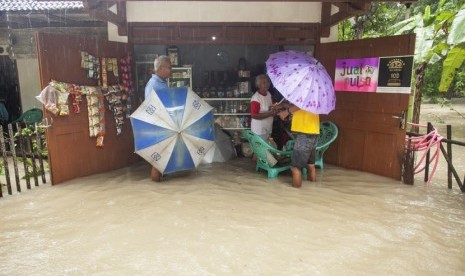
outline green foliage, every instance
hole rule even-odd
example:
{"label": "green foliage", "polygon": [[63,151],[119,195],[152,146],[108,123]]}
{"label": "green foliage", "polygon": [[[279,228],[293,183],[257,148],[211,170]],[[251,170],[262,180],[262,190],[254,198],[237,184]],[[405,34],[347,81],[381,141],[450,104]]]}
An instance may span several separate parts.
{"label": "green foliage", "polygon": [[451,26],[449,35],[447,41],[448,44],[452,45],[456,45],[465,42],[465,7],[461,7],[463,8],[456,14]]}
{"label": "green foliage", "polygon": [[365,38],[376,37],[389,35],[389,27],[396,22],[399,22],[405,18],[405,13],[406,9],[404,5],[392,2],[374,2],[370,4],[370,8],[368,12],[343,21],[338,26],[339,41],[342,41]]}
{"label": "green foliage", "polygon": [[438,93],[438,88],[437,83],[439,83],[441,76],[442,67],[442,63],[437,63],[427,66],[427,67],[425,71],[423,91],[424,95],[430,98],[434,98]]}
{"label": "green foliage", "polygon": [[[39,126],[38,131],[39,136],[40,134],[42,143],[41,147],[42,149],[39,153],[39,150],[38,139],[32,139],[32,147],[33,152],[40,154],[43,158],[47,158],[48,154],[46,141],[45,136],[45,128]],[[25,136],[31,137],[35,137],[36,135],[34,129],[32,125],[21,129],[21,134],[22,136],[27,137]],[[14,138],[18,138],[20,134],[19,132],[14,133]]]}
{"label": "green foliage", "polygon": [[[24,179],[28,179],[35,176],[41,176],[43,171],[42,170],[39,166],[36,166],[36,172],[34,175],[33,169],[33,165],[31,160],[30,159],[26,159],[25,162],[27,167],[28,172],[21,178]],[[24,161],[20,157],[19,161],[22,162]]]}
{"label": "green foliage", "polygon": [[441,75],[441,79],[439,87],[439,92],[447,92],[453,80],[455,75],[458,68],[461,67],[465,60],[465,43],[464,43],[452,48],[448,53],[446,58],[443,64],[443,70]]}
{"label": "green foliage", "polygon": [[[47,150],[46,140],[44,136],[45,134],[45,128],[38,127],[38,135],[41,135],[41,139],[42,143],[41,148],[43,150],[39,151],[38,139],[35,138],[36,134],[34,130],[34,126],[30,125],[32,126],[25,127],[21,129],[21,135],[24,137],[29,137],[32,141],[32,151],[36,154],[40,154],[43,158],[47,158],[48,153]],[[25,162],[28,172],[21,179],[28,179],[32,177],[42,175],[42,170],[37,165],[36,169],[36,173],[34,175],[32,160],[28,159],[23,160],[21,157],[19,160],[21,162]],[[14,136],[15,138],[19,138],[20,132],[16,132]]]}
{"label": "green foliage", "polygon": [[352,24],[351,20],[344,20],[338,24],[338,36],[340,41],[343,41],[352,40],[354,36],[354,32],[355,33],[353,28],[351,28]]}
{"label": "green foliage", "polygon": [[459,70],[455,76],[454,88],[453,93],[454,91],[455,96],[460,96],[464,97],[465,95],[465,65],[462,65],[462,66]]}
{"label": "green foliage", "polygon": [[[435,91],[445,92],[450,90],[454,79],[459,72],[458,68],[460,68],[465,61],[465,0],[420,0],[411,5],[411,9],[413,12],[413,16],[409,17],[409,11],[400,4],[390,3],[373,3],[369,12],[365,15],[355,17],[355,20],[346,20],[341,28],[343,28],[345,36],[340,38],[344,40],[349,40],[349,35],[353,35],[352,39],[361,38],[416,33],[415,54],[415,63],[419,64],[426,61],[430,66],[438,62],[443,63],[443,71],[439,72],[435,76],[439,75],[443,77],[439,81],[435,82],[436,87]],[[351,28],[356,29],[352,33],[347,30]],[[383,23],[382,27],[375,23]],[[431,87],[428,91],[433,91]]]}
{"label": "green foliage", "polygon": [[[428,98],[430,102],[435,103],[442,103],[444,95],[439,93],[438,86],[437,84],[441,81],[441,72],[443,72],[443,64],[440,62],[431,64],[426,68],[424,79],[425,80],[423,90],[424,95]],[[461,64],[463,65],[458,69],[452,82],[452,86],[450,88],[448,97],[465,97],[465,64]]]}

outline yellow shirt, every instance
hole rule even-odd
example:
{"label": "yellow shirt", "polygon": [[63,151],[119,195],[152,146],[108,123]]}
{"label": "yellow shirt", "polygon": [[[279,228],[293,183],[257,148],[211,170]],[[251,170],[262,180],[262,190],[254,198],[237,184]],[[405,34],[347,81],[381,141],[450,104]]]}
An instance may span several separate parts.
{"label": "yellow shirt", "polygon": [[314,114],[303,110],[298,110],[293,113],[291,128],[291,131],[296,132],[298,132],[308,134],[319,134],[320,132],[320,127],[319,116],[318,114]]}

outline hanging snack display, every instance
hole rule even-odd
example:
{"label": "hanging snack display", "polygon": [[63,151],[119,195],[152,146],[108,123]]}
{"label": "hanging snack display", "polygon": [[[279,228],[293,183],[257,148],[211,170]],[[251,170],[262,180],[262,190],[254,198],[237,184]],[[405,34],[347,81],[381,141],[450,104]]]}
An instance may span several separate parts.
{"label": "hanging snack display", "polygon": [[104,131],[104,116],[102,121],[102,117],[100,113],[101,111],[101,105],[99,102],[99,94],[101,94],[100,89],[97,87],[87,86],[82,87],[82,91],[86,96],[88,113],[89,125],[89,137],[96,137]]}
{"label": "hanging snack display", "polygon": [[118,69],[117,58],[101,58],[103,59],[102,66],[102,73],[103,71],[103,63],[105,64],[105,68],[106,72],[113,72],[114,76],[117,77],[119,76],[118,71]]}
{"label": "hanging snack display", "polygon": [[[52,80],[53,81],[49,84],[51,85],[62,93],[67,94],[65,93],[71,94],[72,102],[72,108],[74,113],[80,113],[80,103],[82,102],[81,93],[82,95],[81,88],[79,85],[61,82]],[[63,95],[61,101],[58,101],[63,105],[63,109],[59,105],[60,111],[60,115],[64,116],[65,115],[69,115],[69,109],[67,100],[68,96]]]}
{"label": "hanging snack display", "polygon": [[103,147],[103,140],[105,133],[105,116],[104,97],[102,93],[98,87],[86,86],[82,86],[82,93],[86,95],[87,105],[88,110],[89,130],[89,137],[97,137],[96,146],[99,147]]}
{"label": "hanging snack display", "polygon": [[100,58],[101,64],[101,70],[102,86],[103,88],[107,88],[108,84],[107,71],[106,63],[106,59],[104,58]]}
{"label": "hanging snack display", "polygon": [[82,51],[81,54],[81,67],[87,70],[87,78],[97,80],[99,86],[101,85],[100,72],[100,65],[99,58],[96,57],[86,52]]}
{"label": "hanging snack display", "polygon": [[[129,118],[131,105],[129,99],[129,94],[133,93],[130,63],[130,58],[121,58],[121,68],[118,67],[118,58],[99,58],[83,51],[81,54],[81,67],[86,69],[86,77],[97,81],[98,86],[84,86],[56,81],[52,81],[36,98],[43,103],[44,107],[50,112],[55,115],[64,116],[70,115],[70,109],[68,103],[68,98],[71,94],[72,104],[72,109],[74,113],[80,113],[81,109],[82,95],[86,95],[89,126],[89,137],[97,137],[96,144],[97,147],[103,147],[105,131],[105,99],[107,100],[109,109],[113,114],[116,124],[116,131],[117,135],[121,134],[124,122],[125,112]],[[123,85],[108,85],[108,75],[111,71],[117,79],[121,76]]]}
{"label": "hanging snack display", "polygon": [[115,86],[110,86],[106,89],[103,89],[103,91],[109,107],[109,110],[113,113],[115,121],[116,127],[116,132],[118,136],[122,133],[122,129],[124,122],[124,114],[126,111],[126,101],[125,103],[126,96],[125,91],[120,89],[120,86],[114,85]]}
{"label": "hanging snack display", "polygon": [[80,113],[80,103],[82,102],[82,98],[80,93],[71,93],[72,99],[72,104],[73,112],[76,113]]}
{"label": "hanging snack display", "polygon": [[69,112],[68,99],[71,89],[69,84],[53,81],[51,81],[48,86],[41,91],[40,95],[36,97],[46,107],[44,108],[54,115],[64,116],[68,116]]}
{"label": "hanging snack display", "polygon": [[101,89],[97,89],[98,93],[98,102],[99,122],[99,131],[97,135],[97,139],[96,144],[97,147],[103,147],[103,141],[105,133],[105,111],[104,98],[103,93],[99,90]]}
{"label": "hanging snack display", "polygon": [[129,118],[132,109],[131,100],[131,96],[134,92],[130,66],[131,62],[131,58],[129,55],[128,57],[124,57],[120,59],[121,73],[121,77],[122,81],[121,90],[127,91],[125,92],[123,96],[122,100],[125,101],[126,108],[125,110],[126,114],[126,118]]}
{"label": "hanging snack display", "polygon": [[60,110],[59,115],[62,116],[68,116],[70,113],[69,109],[68,100],[69,95],[72,90],[72,86],[70,84],[56,81],[51,80],[50,85],[59,91],[58,96],[58,109]]}

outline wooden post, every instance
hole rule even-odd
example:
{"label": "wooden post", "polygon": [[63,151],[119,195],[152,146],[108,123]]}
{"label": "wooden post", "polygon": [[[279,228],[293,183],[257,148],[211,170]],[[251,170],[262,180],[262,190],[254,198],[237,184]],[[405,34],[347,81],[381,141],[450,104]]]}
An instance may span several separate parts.
{"label": "wooden post", "polygon": [[[404,153],[402,161],[402,179],[404,184],[406,184],[413,185],[414,183],[414,163],[415,153],[413,149],[412,148],[411,141],[409,138],[406,146],[404,150]],[[410,139],[410,137],[412,136],[408,135]]]}
{"label": "wooden post", "polygon": [[6,181],[8,193],[10,195],[12,195],[12,191],[9,173],[9,169],[8,165],[6,149],[5,142],[3,134],[3,128],[0,124],[0,150],[3,156],[3,164],[5,172]]}
{"label": "wooden post", "polygon": [[18,166],[16,152],[14,140],[14,136],[13,129],[11,123],[10,125],[9,123],[8,128],[10,139],[10,151],[12,156],[14,168],[15,176],[15,180],[16,184],[17,192],[21,192],[20,180]]}
{"label": "wooden post", "polygon": [[[448,183],[448,188],[451,189],[452,189],[452,175],[451,164],[448,163],[447,173],[448,177],[447,179]],[[452,146],[451,142],[448,141],[447,144],[447,154],[449,159],[452,160]],[[447,125],[447,138],[448,140],[452,140],[452,134],[451,125]]]}
{"label": "wooden post", "polygon": [[38,128],[39,128],[37,123],[35,123],[35,131],[38,147],[38,152],[39,166],[41,171],[42,183],[44,184],[46,183],[45,172],[42,155],[42,142],[41,135],[38,130]]}
{"label": "wooden post", "polygon": [[22,159],[24,167],[26,182],[27,189],[31,189],[31,188],[28,169],[27,162],[26,154],[24,148],[24,140],[22,135],[22,131],[21,127],[19,123],[16,124],[19,137],[19,141],[20,151],[22,155]]}
{"label": "wooden post", "polygon": [[463,184],[461,188],[460,186],[462,192],[465,193],[465,174],[464,177],[462,184],[463,182],[464,186]]}
{"label": "wooden post", "polygon": [[34,182],[35,186],[39,186],[38,181],[37,171],[35,159],[35,155],[33,147],[33,141],[34,137],[32,136],[26,137],[27,140],[31,151],[31,157],[32,173],[34,178]]}
{"label": "wooden post", "polygon": [[446,151],[443,146],[444,145],[440,144],[440,149],[443,154],[444,157],[447,162],[451,167],[451,170],[461,191],[465,193],[465,183],[462,183],[462,182],[457,173],[457,172],[454,167],[452,163],[452,162],[447,155]]}
{"label": "wooden post", "polygon": [[[429,178],[429,174],[430,156],[430,150],[428,147],[426,154],[425,166],[425,170],[424,181],[427,182],[428,182]],[[429,121],[427,124],[427,134],[429,134],[432,130],[433,127],[431,123]],[[431,139],[429,136],[428,141]]]}

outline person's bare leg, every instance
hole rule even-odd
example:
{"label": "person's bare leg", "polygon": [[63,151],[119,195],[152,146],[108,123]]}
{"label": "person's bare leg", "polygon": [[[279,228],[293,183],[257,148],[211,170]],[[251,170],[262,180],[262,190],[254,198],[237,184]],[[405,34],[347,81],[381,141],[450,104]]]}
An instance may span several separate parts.
{"label": "person's bare leg", "polygon": [[316,170],[315,165],[307,165],[307,180],[309,181],[316,182]]}
{"label": "person's bare leg", "polygon": [[160,182],[161,180],[161,173],[154,167],[152,167],[151,172],[151,177],[152,181],[156,182]]}
{"label": "person's bare leg", "polygon": [[296,167],[291,167],[292,176],[293,180],[293,182],[292,186],[296,188],[300,188],[302,184],[302,176],[301,169],[300,169]]}

